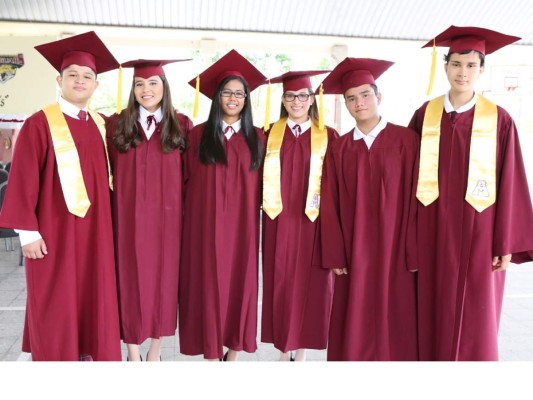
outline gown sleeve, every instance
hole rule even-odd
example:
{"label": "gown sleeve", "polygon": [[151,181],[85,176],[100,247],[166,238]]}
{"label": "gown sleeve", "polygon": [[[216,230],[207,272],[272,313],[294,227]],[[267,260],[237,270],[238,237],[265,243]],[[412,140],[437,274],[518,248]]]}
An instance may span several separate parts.
{"label": "gown sleeve", "polygon": [[347,267],[346,253],[344,247],[344,237],[343,239],[340,217],[338,182],[336,172],[334,154],[330,146],[326,153],[323,169],[321,187],[320,222],[319,221],[320,237],[320,259],[319,264],[324,268],[330,269]]}
{"label": "gown sleeve", "polygon": [[38,217],[36,213],[39,197],[41,181],[41,174],[46,162],[48,144],[47,137],[47,127],[44,117],[38,119],[38,114],[27,119],[22,128],[17,139],[14,151],[12,164],[5,196],[0,215],[0,227],[32,231],[39,231]]}
{"label": "gown sleeve", "polygon": [[416,233],[417,213],[418,201],[416,197],[416,193],[418,180],[419,158],[419,148],[420,142],[417,134],[413,131],[412,140],[407,143],[406,148],[406,154],[405,161],[407,165],[405,166],[406,174],[406,180],[405,184],[408,208],[406,235],[406,266],[408,270],[413,271],[418,269],[417,254],[417,244]]}
{"label": "gown sleeve", "polygon": [[502,117],[503,121],[501,128],[503,134],[500,143],[501,149],[499,153],[501,158],[499,164],[501,169],[497,186],[497,197],[494,229],[493,256],[501,256],[512,253],[512,263],[521,263],[533,260],[533,236],[531,229],[533,225],[533,210],[517,130],[512,118],[504,112]]}

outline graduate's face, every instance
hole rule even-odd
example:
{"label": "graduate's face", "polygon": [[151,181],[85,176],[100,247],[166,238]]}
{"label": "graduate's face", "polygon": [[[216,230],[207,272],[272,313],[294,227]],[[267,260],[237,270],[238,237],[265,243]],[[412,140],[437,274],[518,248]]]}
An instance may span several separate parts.
{"label": "graduate's face", "polygon": [[[241,81],[237,79],[234,79],[227,82],[222,89],[220,97],[223,118],[226,123],[231,124],[239,120],[240,118],[240,114],[243,110],[246,99],[246,97],[240,98],[242,93],[246,93],[244,86]],[[236,92],[240,96],[236,98]]]}
{"label": "graduate's face", "polygon": [[472,93],[474,90],[474,85],[475,83],[483,72],[484,68],[480,66],[481,62],[478,52],[473,51],[467,54],[452,53],[447,64],[445,64],[445,70],[453,93]]}
{"label": "graduate's face", "polygon": [[[309,110],[314,101],[314,96],[309,94],[309,88],[303,88],[295,91],[288,90],[283,94],[282,98],[282,102],[291,120],[297,123],[301,123],[306,122],[309,118]],[[299,97],[303,98],[305,99],[300,99]]]}
{"label": "graduate's face", "polygon": [[358,87],[348,89],[344,94],[346,107],[353,118],[359,123],[373,120],[375,119],[379,120],[379,105],[381,101],[381,93],[376,93],[370,84],[365,84]]}
{"label": "graduate's face", "polygon": [[75,105],[80,109],[84,108],[98,86],[98,82],[96,79],[96,73],[89,67],[72,64],[64,69],[61,75],[57,77],[57,82],[61,89],[63,98],[69,102]]}
{"label": "graduate's face", "polygon": [[136,101],[148,111],[152,113],[158,109],[162,100],[164,92],[164,87],[160,76],[155,75],[146,79],[139,77],[134,77],[134,93]]}

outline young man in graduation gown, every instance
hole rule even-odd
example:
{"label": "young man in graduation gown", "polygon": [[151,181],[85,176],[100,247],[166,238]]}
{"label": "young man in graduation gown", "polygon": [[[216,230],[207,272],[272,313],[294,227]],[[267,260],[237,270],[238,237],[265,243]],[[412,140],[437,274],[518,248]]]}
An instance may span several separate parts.
{"label": "young man in graduation gown", "polygon": [[502,108],[475,92],[474,84],[484,70],[484,56],[520,39],[483,28],[452,26],[424,46],[446,46],[450,48],[445,60],[445,69],[450,86],[449,92],[424,104],[413,116],[410,126],[421,134],[420,166],[417,196],[419,200],[417,229],[418,235],[419,333],[421,360],[464,361],[498,360],[497,337],[504,290],[505,271],[511,262],[520,263],[532,260],[533,244],[533,212],[516,127],[510,115]]}
{"label": "young man in graduation gown", "polygon": [[116,68],[119,64],[94,32],[79,35],[35,47],[61,74],[56,78],[63,94],[58,102],[48,106],[28,118],[22,127],[15,150],[8,188],[0,217],[0,227],[19,229],[23,253],[26,258],[27,302],[23,344],[23,351],[31,353],[33,361],[120,360],[121,356],[110,202],[111,180],[105,138],[105,122],[99,114],[87,109],[87,103],[98,85],[97,74]]}
{"label": "young man in graduation gown", "polygon": [[414,185],[419,139],[414,131],[387,122],[379,113],[378,107],[382,97],[374,81],[394,63],[388,61],[369,59],[345,58],[323,82],[324,93],[343,94],[348,110],[357,123],[354,129],[333,142],[327,152],[322,179],[320,232],[321,236],[321,266],[332,269],[336,274],[330,324],[327,361],[396,361],[417,360],[417,343],[414,232],[416,203],[414,193]]}

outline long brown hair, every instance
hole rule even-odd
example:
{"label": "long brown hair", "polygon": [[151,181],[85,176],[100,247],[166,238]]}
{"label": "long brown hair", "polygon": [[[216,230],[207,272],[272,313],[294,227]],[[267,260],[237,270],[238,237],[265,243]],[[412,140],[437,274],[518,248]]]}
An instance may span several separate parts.
{"label": "long brown hair", "polygon": [[[162,117],[160,129],[161,135],[161,148],[165,153],[169,153],[179,148],[182,153],[187,147],[186,138],[179,124],[175,109],[172,104],[169,84],[164,75],[160,75],[163,85],[163,95],[161,103]],[[128,102],[127,108],[121,112],[113,136],[113,143],[119,152],[124,153],[131,149],[136,147],[142,142],[143,138],[137,123],[139,116],[139,104],[136,100],[134,94],[135,80],[133,80]]]}

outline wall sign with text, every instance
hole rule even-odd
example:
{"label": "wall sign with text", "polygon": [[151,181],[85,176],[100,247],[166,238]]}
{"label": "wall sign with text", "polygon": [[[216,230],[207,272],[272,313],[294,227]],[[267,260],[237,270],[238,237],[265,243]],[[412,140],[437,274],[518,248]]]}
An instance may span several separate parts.
{"label": "wall sign with text", "polygon": [[15,77],[17,70],[24,65],[24,61],[23,54],[19,54],[17,55],[0,55],[0,84],[3,84]]}

